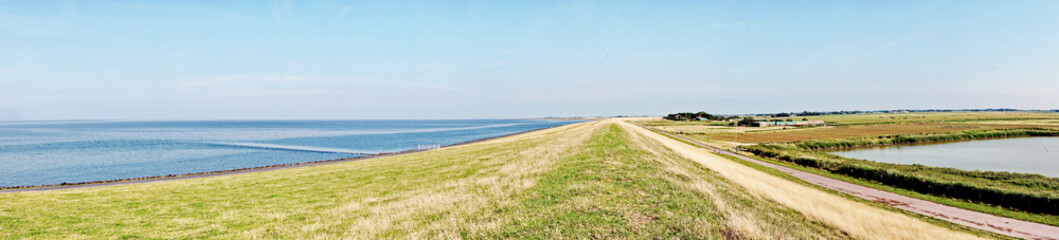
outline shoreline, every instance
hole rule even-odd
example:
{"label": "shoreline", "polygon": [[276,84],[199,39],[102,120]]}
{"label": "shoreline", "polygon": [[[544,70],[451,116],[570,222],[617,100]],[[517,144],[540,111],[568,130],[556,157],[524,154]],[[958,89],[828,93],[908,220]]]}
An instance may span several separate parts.
{"label": "shoreline", "polygon": [[[391,156],[396,156],[441,149],[476,143],[501,138],[545,130],[574,124],[583,123],[582,121],[568,124],[508,134],[441,146],[437,148],[420,149],[395,152],[389,152],[357,157],[312,161],[299,163],[268,165],[255,167],[190,173],[117,179],[42,185],[0,187],[0,194],[6,193],[29,192],[109,186],[167,181],[229,175],[304,167],[332,164],[338,163],[358,161]],[[583,122],[590,122],[591,120]]]}

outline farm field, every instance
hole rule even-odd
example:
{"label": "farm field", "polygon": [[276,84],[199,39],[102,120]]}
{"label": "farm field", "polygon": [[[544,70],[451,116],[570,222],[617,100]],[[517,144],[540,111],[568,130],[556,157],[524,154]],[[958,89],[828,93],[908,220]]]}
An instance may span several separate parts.
{"label": "farm field", "polygon": [[[744,133],[767,132],[772,132],[781,130],[785,130],[784,127],[759,127],[755,128],[747,127],[735,127],[713,126],[689,125],[678,125],[674,126],[657,126],[653,128],[669,132],[688,134],[721,134]],[[789,129],[792,130],[806,130],[804,129]]]}
{"label": "farm field", "polygon": [[1059,113],[1049,112],[1017,111],[1019,112],[938,112],[916,113],[880,113],[858,114],[829,115],[813,116],[795,116],[783,118],[762,118],[762,120],[776,120],[795,119],[799,120],[803,118],[810,120],[823,120],[829,124],[840,125],[859,125],[882,124],[928,123],[944,123],[1005,120],[1009,121],[1026,120],[1059,120]]}
{"label": "farm field", "polygon": [[[247,239],[268,238],[554,238],[564,237],[623,238],[808,238],[845,239],[864,230],[895,237],[894,233],[868,220],[833,225],[767,199],[696,163],[683,158],[655,142],[631,133],[628,129],[608,122],[588,122],[434,151],[353,162],[194,179],[91,188],[0,194],[0,239],[191,238]],[[940,223],[924,223],[913,219],[907,223],[931,229],[931,234],[960,235],[960,228]],[[852,204],[867,211],[879,211],[877,207],[866,204]]]}
{"label": "farm field", "polygon": [[840,138],[861,137],[869,137],[889,135],[943,132],[978,130],[986,130],[1025,127],[1033,127],[1037,125],[971,124],[934,124],[915,123],[911,124],[858,125],[852,126],[826,127],[800,129],[796,128],[785,130],[746,132],[738,135],[732,134],[708,134],[708,138],[716,140],[746,143],[775,142],[782,142]]}
{"label": "farm field", "polygon": [[964,124],[979,124],[1002,125],[1027,125],[1043,127],[1059,127],[1059,119],[1039,119],[1037,120],[988,120],[972,121],[964,122]]}

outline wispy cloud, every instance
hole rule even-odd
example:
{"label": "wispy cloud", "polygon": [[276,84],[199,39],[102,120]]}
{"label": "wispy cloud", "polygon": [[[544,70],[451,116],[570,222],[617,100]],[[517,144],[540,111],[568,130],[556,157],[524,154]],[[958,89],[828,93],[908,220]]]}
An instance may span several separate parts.
{"label": "wispy cloud", "polygon": [[630,98],[655,97],[661,97],[674,95],[703,94],[703,92],[716,88],[709,86],[702,85],[690,87],[674,87],[655,85],[639,85],[635,86],[579,89],[564,89],[559,91],[537,92],[528,93],[521,96],[524,101],[551,101],[590,100],[614,100]]}
{"label": "wispy cloud", "polygon": [[[35,74],[44,72],[48,69],[44,65],[33,63],[23,63],[19,64],[4,66],[0,66],[0,74],[6,75],[11,74],[25,74],[30,73]],[[0,82],[4,82],[2,79]],[[8,80],[13,80],[12,78]]]}
{"label": "wispy cloud", "polygon": [[300,76],[276,74],[265,74],[261,75],[236,75],[209,77],[190,80],[178,83],[178,89],[185,91],[222,85],[233,85],[270,84],[279,84],[302,83],[316,81],[314,80]]}
{"label": "wispy cloud", "polygon": [[5,6],[0,5],[0,32],[6,32],[17,35],[29,35],[42,33],[42,30],[33,28],[29,23],[40,22],[35,19],[27,17],[15,15],[7,12]]}
{"label": "wispy cloud", "polygon": [[306,89],[302,90],[296,89],[294,90],[246,90],[236,91],[231,93],[232,96],[247,97],[281,97],[304,96],[317,96],[338,94],[342,92],[334,90],[314,89]]}
{"label": "wispy cloud", "polygon": [[342,9],[341,14],[343,16],[345,16],[354,11],[356,9],[352,6],[346,6]]}
{"label": "wispy cloud", "polygon": [[295,18],[295,11],[294,6],[292,1],[286,0],[274,0],[272,3],[272,13],[273,21],[278,25],[289,24],[290,21]]}
{"label": "wispy cloud", "polygon": [[376,79],[367,79],[347,76],[343,77],[329,76],[278,74],[243,74],[241,75],[227,75],[195,78],[175,83],[177,90],[182,93],[203,92],[224,92],[236,95],[262,95],[276,93],[284,93],[322,91],[332,91],[338,89],[365,91],[371,89],[385,91],[400,91],[414,88],[441,91],[459,90],[456,86],[426,81],[420,82],[385,81]]}
{"label": "wispy cloud", "polygon": [[876,61],[879,56],[880,55],[889,51],[896,47],[914,42],[930,34],[931,33],[920,33],[916,34],[910,34],[901,36],[896,38],[888,39],[873,38],[850,44],[839,48],[843,51],[849,51],[854,54],[853,56],[844,60],[845,61],[839,60],[841,64],[849,65],[867,63]]}
{"label": "wispy cloud", "polygon": [[920,33],[922,34],[906,35],[901,37],[885,43],[876,48],[875,51],[883,51],[896,46],[904,44],[908,42],[916,40],[928,34],[924,33]]}
{"label": "wispy cloud", "polygon": [[452,86],[442,85],[433,84],[417,83],[413,83],[411,84],[407,84],[408,87],[420,88],[434,90],[456,90],[457,88]]}
{"label": "wispy cloud", "polygon": [[724,28],[741,27],[749,26],[754,25],[754,22],[746,21],[728,21],[726,22],[720,22],[712,23],[709,27],[716,29]]}
{"label": "wispy cloud", "polygon": [[109,7],[118,8],[125,8],[131,10],[136,10],[157,13],[166,13],[186,15],[201,16],[226,18],[237,19],[252,19],[253,15],[213,8],[203,7],[196,6],[192,4],[177,4],[180,2],[171,2],[174,4],[165,4],[165,2],[153,2],[147,3],[146,2],[99,2],[99,4],[105,4]]}

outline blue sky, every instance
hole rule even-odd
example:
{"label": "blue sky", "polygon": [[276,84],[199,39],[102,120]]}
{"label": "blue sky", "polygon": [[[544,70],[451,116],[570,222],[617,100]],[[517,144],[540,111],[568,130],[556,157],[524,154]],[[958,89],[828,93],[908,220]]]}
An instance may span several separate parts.
{"label": "blue sky", "polygon": [[1059,109],[1059,1],[734,1],[730,2],[584,1],[397,2],[393,1],[185,1],[0,1],[0,120],[99,119],[308,119],[477,118],[662,114],[679,111],[706,111],[718,113],[944,108],[990,108]]}

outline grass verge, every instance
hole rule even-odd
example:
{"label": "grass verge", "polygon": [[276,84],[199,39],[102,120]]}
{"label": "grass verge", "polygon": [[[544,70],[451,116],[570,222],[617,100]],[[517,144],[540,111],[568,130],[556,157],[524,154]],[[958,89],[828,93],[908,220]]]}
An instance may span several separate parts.
{"label": "grass verge", "polygon": [[[820,175],[852,183],[902,195],[934,202],[956,207],[1022,220],[1036,222],[1055,226],[1059,226],[1059,217],[1053,215],[1032,213],[1007,209],[985,204],[969,202],[964,200],[943,197],[916,192],[906,189],[898,188],[870,181],[830,172],[815,168],[806,167],[782,161],[755,156],[747,156],[774,164],[795,169]],[[779,174],[786,174],[776,171]]]}
{"label": "grass verge", "polygon": [[926,194],[959,199],[1030,212],[1054,215],[1059,212],[1059,178],[1051,178],[1036,174],[982,171],[971,171],[949,168],[885,163],[847,158],[823,152],[817,152],[787,144],[761,144],[745,147],[748,151],[757,155],[870,181]]}

